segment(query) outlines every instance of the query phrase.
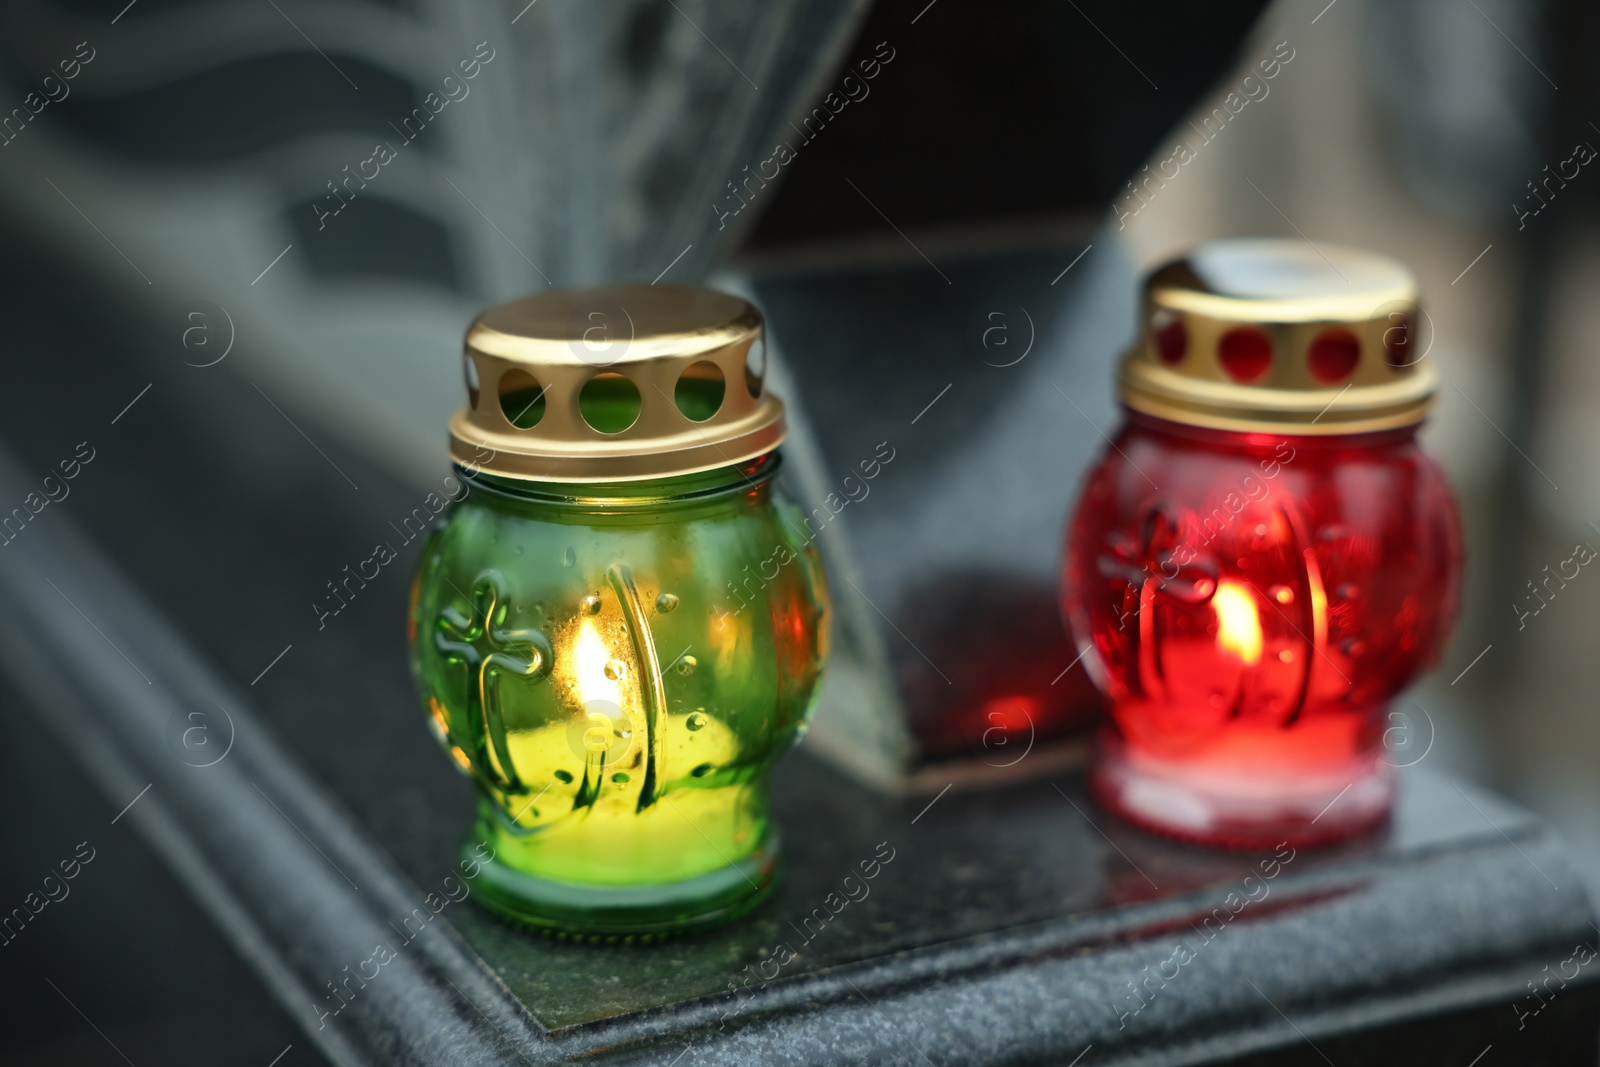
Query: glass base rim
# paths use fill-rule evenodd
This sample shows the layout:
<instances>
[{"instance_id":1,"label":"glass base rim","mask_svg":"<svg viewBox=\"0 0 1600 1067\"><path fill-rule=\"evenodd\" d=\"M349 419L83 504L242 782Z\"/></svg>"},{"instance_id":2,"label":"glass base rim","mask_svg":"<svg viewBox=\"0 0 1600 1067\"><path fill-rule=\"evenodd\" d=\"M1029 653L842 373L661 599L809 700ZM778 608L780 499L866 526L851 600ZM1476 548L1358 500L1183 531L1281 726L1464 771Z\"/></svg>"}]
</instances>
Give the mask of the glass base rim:
<instances>
[{"instance_id":1,"label":"glass base rim","mask_svg":"<svg viewBox=\"0 0 1600 1067\"><path fill-rule=\"evenodd\" d=\"M1395 769L1377 759L1352 768L1350 774L1324 791L1298 791L1274 797L1255 782L1253 788L1236 792L1205 788L1137 766L1103 739L1089 768L1088 789L1097 803L1120 818L1147 831L1184 842L1238 851L1268 851L1282 846L1309 847L1331 845L1375 831L1389 821L1398 787Z\"/></svg>"},{"instance_id":2,"label":"glass base rim","mask_svg":"<svg viewBox=\"0 0 1600 1067\"><path fill-rule=\"evenodd\" d=\"M479 837L470 833L461 841L460 858L483 867L472 888L479 906L520 928L560 939L599 943L645 943L690 935L736 921L769 899L782 873L781 846L776 831L755 852L737 862L682 881L640 886L617 886L564 882L516 870L497 857L484 862L477 851Z\"/></svg>"}]
</instances>

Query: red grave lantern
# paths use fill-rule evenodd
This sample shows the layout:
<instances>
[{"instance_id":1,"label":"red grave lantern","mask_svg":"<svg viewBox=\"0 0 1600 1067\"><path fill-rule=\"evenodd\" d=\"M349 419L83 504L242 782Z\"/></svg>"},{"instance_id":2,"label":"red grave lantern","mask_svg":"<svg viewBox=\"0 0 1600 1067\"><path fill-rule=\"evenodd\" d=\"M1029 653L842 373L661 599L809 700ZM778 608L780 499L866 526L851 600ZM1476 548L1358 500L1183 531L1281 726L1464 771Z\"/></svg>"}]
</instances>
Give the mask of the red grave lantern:
<instances>
[{"instance_id":1,"label":"red grave lantern","mask_svg":"<svg viewBox=\"0 0 1600 1067\"><path fill-rule=\"evenodd\" d=\"M1418 311L1415 280L1400 263L1368 253L1299 241L1229 240L1210 243L1152 273L1145 286L1140 339L1121 364L1120 394L1128 419L1086 484L1067 534L1064 606L1092 674L1114 705L1091 770L1091 787L1099 802L1134 823L1192 841L1242 848L1335 841L1382 823L1392 806L1396 782L1382 745L1387 703L1441 652L1457 607L1461 543L1455 506L1441 472L1414 440L1437 385L1437 373L1413 343Z\"/></svg>"}]
</instances>

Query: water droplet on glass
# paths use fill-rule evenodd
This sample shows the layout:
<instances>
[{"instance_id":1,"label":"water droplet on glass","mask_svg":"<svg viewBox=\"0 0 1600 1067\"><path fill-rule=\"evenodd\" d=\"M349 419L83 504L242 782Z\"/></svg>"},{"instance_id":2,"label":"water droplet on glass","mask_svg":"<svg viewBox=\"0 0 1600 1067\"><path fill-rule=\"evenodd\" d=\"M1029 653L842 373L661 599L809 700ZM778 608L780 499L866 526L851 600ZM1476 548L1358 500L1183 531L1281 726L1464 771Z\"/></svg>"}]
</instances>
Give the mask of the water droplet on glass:
<instances>
[{"instance_id":1,"label":"water droplet on glass","mask_svg":"<svg viewBox=\"0 0 1600 1067\"><path fill-rule=\"evenodd\" d=\"M692 777L701 778L712 772L712 764L708 763L703 763L693 768L691 772Z\"/></svg>"},{"instance_id":2,"label":"water droplet on glass","mask_svg":"<svg viewBox=\"0 0 1600 1067\"><path fill-rule=\"evenodd\" d=\"M614 659L607 661L604 667L604 673L607 678L613 681L621 680L627 674L627 666L623 662Z\"/></svg>"},{"instance_id":3,"label":"water droplet on glass","mask_svg":"<svg viewBox=\"0 0 1600 1067\"><path fill-rule=\"evenodd\" d=\"M1214 708L1219 709L1223 708L1227 702L1225 694L1218 692L1214 692L1209 695L1208 700L1209 704Z\"/></svg>"},{"instance_id":4,"label":"water droplet on glass","mask_svg":"<svg viewBox=\"0 0 1600 1067\"><path fill-rule=\"evenodd\" d=\"M680 601L676 595L669 593L663 592L656 598L656 605L658 612L664 614L669 613L677 607Z\"/></svg>"},{"instance_id":5,"label":"water droplet on glass","mask_svg":"<svg viewBox=\"0 0 1600 1067\"><path fill-rule=\"evenodd\" d=\"M514 555L520 556L524 554L524 548L520 543L513 546Z\"/></svg>"},{"instance_id":6,"label":"water droplet on glass","mask_svg":"<svg viewBox=\"0 0 1600 1067\"><path fill-rule=\"evenodd\" d=\"M1278 659L1284 663L1293 663L1295 656L1294 650L1289 649L1283 649L1278 652Z\"/></svg>"},{"instance_id":7,"label":"water droplet on glass","mask_svg":"<svg viewBox=\"0 0 1600 1067\"><path fill-rule=\"evenodd\" d=\"M691 714L687 717L686 724L687 729L691 731L699 731L706 725L707 719L705 715L696 712Z\"/></svg>"},{"instance_id":8,"label":"water droplet on glass","mask_svg":"<svg viewBox=\"0 0 1600 1067\"><path fill-rule=\"evenodd\" d=\"M554 773L554 777L561 782L570 784L573 780L573 775L568 771L557 769Z\"/></svg>"},{"instance_id":9,"label":"water droplet on glass","mask_svg":"<svg viewBox=\"0 0 1600 1067\"><path fill-rule=\"evenodd\" d=\"M691 655L684 655L680 660L676 668L678 672L683 675L687 675L693 673L697 666L697 658Z\"/></svg>"},{"instance_id":10,"label":"water droplet on glass","mask_svg":"<svg viewBox=\"0 0 1600 1067\"><path fill-rule=\"evenodd\" d=\"M584 614L591 616L598 615L601 604L599 596L591 595L584 598L582 602L582 609Z\"/></svg>"},{"instance_id":11,"label":"water droplet on glass","mask_svg":"<svg viewBox=\"0 0 1600 1067\"><path fill-rule=\"evenodd\" d=\"M630 776L624 772L616 772L611 777L612 782L619 784L627 784L630 780Z\"/></svg>"},{"instance_id":12,"label":"water droplet on glass","mask_svg":"<svg viewBox=\"0 0 1600 1067\"><path fill-rule=\"evenodd\" d=\"M1361 592L1359 587L1352 583L1345 583L1338 586L1335 593L1338 598L1344 600L1354 600L1359 599Z\"/></svg>"},{"instance_id":13,"label":"water droplet on glass","mask_svg":"<svg viewBox=\"0 0 1600 1067\"><path fill-rule=\"evenodd\" d=\"M1367 647L1366 642L1359 639L1352 638L1344 641L1340 646L1342 651L1346 654L1353 657L1361 656L1365 652Z\"/></svg>"},{"instance_id":14,"label":"water droplet on glass","mask_svg":"<svg viewBox=\"0 0 1600 1067\"><path fill-rule=\"evenodd\" d=\"M1295 597L1294 590L1288 586L1279 584L1270 588L1269 592L1273 599L1279 604L1286 605L1292 603Z\"/></svg>"},{"instance_id":15,"label":"water droplet on glass","mask_svg":"<svg viewBox=\"0 0 1600 1067\"><path fill-rule=\"evenodd\" d=\"M576 556L575 549L569 546L565 549L562 562L564 567L571 568L575 566L576 562Z\"/></svg>"}]
</instances>

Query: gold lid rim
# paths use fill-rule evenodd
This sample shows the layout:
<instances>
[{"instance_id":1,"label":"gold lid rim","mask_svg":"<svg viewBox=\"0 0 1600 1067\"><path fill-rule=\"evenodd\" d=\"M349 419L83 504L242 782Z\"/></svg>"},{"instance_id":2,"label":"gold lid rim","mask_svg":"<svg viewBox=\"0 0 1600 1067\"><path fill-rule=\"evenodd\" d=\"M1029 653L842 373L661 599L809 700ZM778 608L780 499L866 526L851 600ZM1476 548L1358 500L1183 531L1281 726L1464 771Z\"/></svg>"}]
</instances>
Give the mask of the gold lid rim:
<instances>
[{"instance_id":1,"label":"gold lid rim","mask_svg":"<svg viewBox=\"0 0 1600 1067\"><path fill-rule=\"evenodd\" d=\"M1331 322L1357 322L1375 317L1381 308L1418 303L1421 288L1413 271L1395 259L1361 248L1326 242L1310 245L1315 256L1307 256L1297 241L1279 238L1227 238L1205 242L1182 257L1159 266L1146 280L1146 296L1154 305L1237 323L1277 324ZM1310 290L1272 293L1213 288L1213 283L1222 281L1213 272L1232 273L1218 255L1233 257L1233 270L1250 257L1302 259L1326 266L1340 278L1345 288Z\"/></svg>"},{"instance_id":2,"label":"gold lid rim","mask_svg":"<svg viewBox=\"0 0 1600 1067\"><path fill-rule=\"evenodd\" d=\"M747 426L727 436L709 436L693 426L667 439L657 438L650 453L639 454L636 442L607 438L595 431L596 440L573 442L561 450L531 448L522 430L499 433L475 431L466 408L458 410L451 418L449 451L452 461L467 469L520 480L566 483L615 483L641 481L699 473L744 462L777 449L787 437L782 400L769 393L763 395L755 411L743 421Z\"/></svg>"},{"instance_id":3,"label":"gold lid rim","mask_svg":"<svg viewBox=\"0 0 1600 1067\"><path fill-rule=\"evenodd\" d=\"M1119 398L1128 408L1160 418L1215 429L1245 432L1275 432L1305 435L1330 435L1380 431L1424 422L1438 386L1438 372L1431 362L1419 363L1412 374L1390 383L1319 389L1279 389L1195 379L1141 359L1137 347L1123 356L1119 376Z\"/></svg>"},{"instance_id":4,"label":"gold lid rim","mask_svg":"<svg viewBox=\"0 0 1600 1067\"><path fill-rule=\"evenodd\" d=\"M593 371L661 358L693 358L756 338L765 326L759 311L741 298L705 287L625 283L587 288L558 290L493 306L480 313L468 329L465 340L467 350L504 360ZM721 311L713 318L674 317L687 314L689 306L707 313ZM603 358L616 348L615 358Z\"/></svg>"},{"instance_id":5,"label":"gold lid rim","mask_svg":"<svg viewBox=\"0 0 1600 1067\"><path fill-rule=\"evenodd\" d=\"M1151 284L1148 297L1154 306L1201 315L1238 324L1261 324L1358 323L1373 316L1375 312L1398 305L1418 303L1419 293L1415 285L1380 293L1369 293L1356 296L1333 295L1314 298L1272 299L1255 300L1193 290L1173 285Z\"/></svg>"},{"instance_id":6,"label":"gold lid rim","mask_svg":"<svg viewBox=\"0 0 1600 1067\"><path fill-rule=\"evenodd\" d=\"M600 372L620 366L665 357L690 358L711 353L758 336L763 325L752 308L750 314L724 326L685 334L631 338L627 343L623 352L611 360L591 359L579 354L574 348L576 341L544 338L530 338L506 333L481 323L475 323L466 334L465 346L468 351L509 360L536 360L542 364Z\"/></svg>"}]
</instances>

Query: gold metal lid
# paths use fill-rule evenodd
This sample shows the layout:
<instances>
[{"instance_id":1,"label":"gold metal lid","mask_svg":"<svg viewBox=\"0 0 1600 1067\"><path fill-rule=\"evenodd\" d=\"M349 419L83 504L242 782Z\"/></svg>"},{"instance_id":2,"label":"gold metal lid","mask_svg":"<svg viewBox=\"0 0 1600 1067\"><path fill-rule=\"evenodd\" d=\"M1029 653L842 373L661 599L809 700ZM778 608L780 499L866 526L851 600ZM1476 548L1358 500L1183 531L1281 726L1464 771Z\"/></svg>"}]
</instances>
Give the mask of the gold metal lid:
<instances>
[{"instance_id":1,"label":"gold metal lid","mask_svg":"<svg viewBox=\"0 0 1600 1067\"><path fill-rule=\"evenodd\" d=\"M469 404L450 419L451 458L464 467L506 477L553 482L621 482L689 474L738 463L771 451L785 438L783 403L764 389L763 319L754 307L742 299L708 289L631 284L543 293L491 308L480 314L466 333L464 362Z\"/></svg>"},{"instance_id":2,"label":"gold metal lid","mask_svg":"<svg viewBox=\"0 0 1600 1067\"><path fill-rule=\"evenodd\" d=\"M1419 348L1417 283L1410 271L1394 259L1351 248L1284 239L1228 239L1209 242L1152 273L1145 283L1139 339L1120 364L1120 399L1131 409L1168 420L1217 429L1309 435L1370 432L1423 421L1437 387L1437 372Z\"/></svg>"}]
</instances>

